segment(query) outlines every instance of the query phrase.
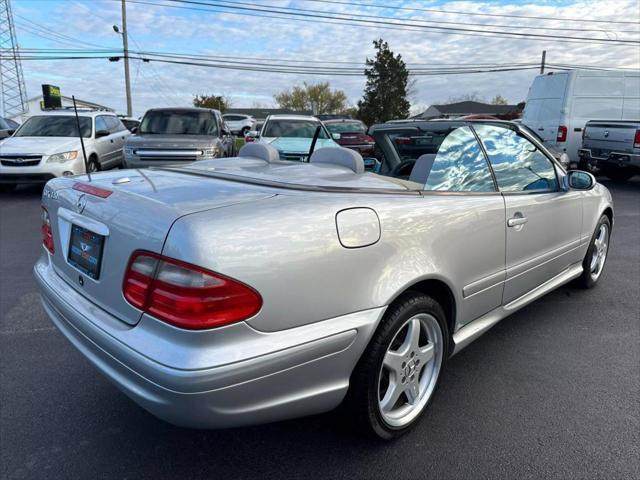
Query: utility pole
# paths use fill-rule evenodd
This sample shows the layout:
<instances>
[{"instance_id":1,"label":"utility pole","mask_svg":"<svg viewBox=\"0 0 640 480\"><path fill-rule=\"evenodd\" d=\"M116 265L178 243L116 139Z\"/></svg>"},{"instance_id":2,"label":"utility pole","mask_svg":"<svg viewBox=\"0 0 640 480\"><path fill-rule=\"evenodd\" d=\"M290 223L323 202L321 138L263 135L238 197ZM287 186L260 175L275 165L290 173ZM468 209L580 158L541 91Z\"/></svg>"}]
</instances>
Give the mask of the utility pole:
<instances>
[{"instance_id":1,"label":"utility pole","mask_svg":"<svg viewBox=\"0 0 640 480\"><path fill-rule=\"evenodd\" d=\"M26 112L28 107L25 85L22 69L19 50L14 26L10 0L0 0L0 105L0 114L5 117L12 117Z\"/></svg>"},{"instance_id":2,"label":"utility pole","mask_svg":"<svg viewBox=\"0 0 640 480\"><path fill-rule=\"evenodd\" d=\"M132 117L132 106L131 91L129 67L128 37L128 33L126 21L126 0L121 0L122 18L122 27L123 49L126 93L127 111L127 116Z\"/></svg>"},{"instance_id":3,"label":"utility pole","mask_svg":"<svg viewBox=\"0 0 640 480\"><path fill-rule=\"evenodd\" d=\"M542 52L541 65L540 70L540 74L544 74L545 65L546 55L546 50L543 50Z\"/></svg>"}]
</instances>

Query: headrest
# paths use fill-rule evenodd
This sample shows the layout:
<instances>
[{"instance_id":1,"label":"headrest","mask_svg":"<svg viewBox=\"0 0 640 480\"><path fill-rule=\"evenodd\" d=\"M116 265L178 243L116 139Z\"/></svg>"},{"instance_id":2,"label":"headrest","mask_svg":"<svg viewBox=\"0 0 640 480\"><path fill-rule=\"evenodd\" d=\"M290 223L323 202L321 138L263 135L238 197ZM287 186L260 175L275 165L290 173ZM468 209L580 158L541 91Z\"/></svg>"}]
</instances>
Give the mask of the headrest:
<instances>
[{"instance_id":1,"label":"headrest","mask_svg":"<svg viewBox=\"0 0 640 480\"><path fill-rule=\"evenodd\" d=\"M310 163L326 163L344 166L350 169L356 173L365 173L363 157L358 153L352 150L340 147L325 147L314 151L309 160Z\"/></svg>"},{"instance_id":2,"label":"headrest","mask_svg":"<svg viewBox=\"0 0 640 480\"><path fill-rule=\"evenodd\" d=\"M426 184L428 178L437 154L422 154L416 161L414 165L410 174L409 180L418 183L422 184Z\"/></svg>"},{"instance_id":3,"label":"headrest","mask_svg":"<svg viewBox=\"0 0 640 480\"><path fill-rule=\"evenodd\" d=\"M280 158L278 150L271 145L263 143L253 142L246 144L240 148L238 155L240 157L249 157L261 159L269 163L277 162Z\"/></svg>"}]
</instances>

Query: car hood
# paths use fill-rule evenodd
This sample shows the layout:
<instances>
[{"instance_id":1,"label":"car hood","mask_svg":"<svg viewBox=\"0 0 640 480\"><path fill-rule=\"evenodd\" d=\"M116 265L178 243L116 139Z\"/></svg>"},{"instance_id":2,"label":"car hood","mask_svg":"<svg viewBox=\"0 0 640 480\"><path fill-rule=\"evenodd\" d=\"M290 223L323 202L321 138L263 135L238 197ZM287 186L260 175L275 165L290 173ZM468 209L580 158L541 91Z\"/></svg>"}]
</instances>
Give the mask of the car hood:
<instances>
[{"instance_id":1,"label":"car hood","mask_svg":"<svg viewBox=\"0 0 640 480\"><path fill-rule=\"evenodd\" d=\"M0 154L38 154L49 155L74 150L80 150L81 146L78 138L66 137L31 137L26 136L22 137L9 137L0 144ZM85 143L90 139L84 139Z\"/></svg>"},{"instance_id":2,"label":"car hood","mask_svg":"<svg viewBox=\"0 0 640 480\"><path fill-rule=\"evenodd\" d=\"M136 134L128 137L126 141L126 146L134 148L174 149L175 148L182 149L205 148L215 144L215 137L200 135L180 135Z\"/></svg>"},{"instance_id":3,"label":"car hood","mask_svg":"<svg viewBox=\"0 0 640 480\"><path fill-rule=\"evenodd\" d=\"M271 137L263 138L261 140L266 143L270 144L280 151L290 153L307 153L309 150L311 145L312 139L308 138ZM337 143L331 139L317 139L315 149L330 147L340 147Z\"/></svg>"}]
</instances>

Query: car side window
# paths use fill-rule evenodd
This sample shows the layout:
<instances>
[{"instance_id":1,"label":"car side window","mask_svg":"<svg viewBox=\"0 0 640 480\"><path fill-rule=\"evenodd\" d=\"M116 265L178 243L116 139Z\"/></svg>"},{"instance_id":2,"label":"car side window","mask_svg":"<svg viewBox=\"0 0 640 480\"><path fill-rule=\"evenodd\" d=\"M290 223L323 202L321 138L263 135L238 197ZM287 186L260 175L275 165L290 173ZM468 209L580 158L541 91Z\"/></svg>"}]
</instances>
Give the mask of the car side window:
<instances>
[{"instance_id":1,"label":"car side window","mask_svg":"<svg viewBox=\"0 0 640 480\"><path fill-rule=\"evenodd\" d=\"M558 190L559 186L555 169L551 160L546 157L535 145L515 131L502 127L491 125L482 125L478 124L474 128L483 143L489 157L500 190L504 192L545 192Z\"/></svg>"},{"instance_id":2,"label":"car side window","mask_svg":"<svg viewBox=\"0 0 640 480\"><path fill-rule=\"evenodd\" d=\"M109 131L105 118L105 116L97 116L95 122L95 128L96 132L103 130Z\"/></svg>"},{"instance_id":3,"label":"car side window","mask_svg":"<svg viewBox=\"0 0 640 480\"><path fill-rule=\"evenodd\" d=\"M474 134L467 125L453 130L444 140L440 146L428 174L424 189L428 191L483 192L495 192L495 187L492 175L483 152ZM414 168L430 168L428 159L423 167L419 159Z\"/></svg>"}]
</instances>

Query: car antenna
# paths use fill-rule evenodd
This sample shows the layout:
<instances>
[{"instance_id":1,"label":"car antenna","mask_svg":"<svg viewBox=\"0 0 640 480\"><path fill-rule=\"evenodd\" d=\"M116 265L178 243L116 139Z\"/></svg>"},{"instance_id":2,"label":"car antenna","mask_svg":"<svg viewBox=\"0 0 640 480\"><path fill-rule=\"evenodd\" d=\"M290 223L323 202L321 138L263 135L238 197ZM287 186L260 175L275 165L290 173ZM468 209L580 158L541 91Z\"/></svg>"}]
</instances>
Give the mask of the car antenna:
<instances>
[{"instance_id":1,"label":"car antenna","mask_svg":"<svg viewBox=\"0 0 640 480\"><path fill-rule=\"evenodd\" d=\"M75 97L72 95L73 106L75 114L76 122L81 145L84 163L86 173L90 183L91 179L91 174L89 170L87 160L84 142L83 141L83 137L82 133L76 104Z\"/></svg>"},{"instance_id":2,"label":"car antenna","mask_svg":"<svg viewBox=\"0 0 640 480\"><path fill-rule=\"evenodd\" d=\"M318 125L316 128L310 147L310 149L308 155L307 161L310 161L310 158L313 152L314 152L315 146L321 130L321 125Z\"/></svg>"}]
</instances>

